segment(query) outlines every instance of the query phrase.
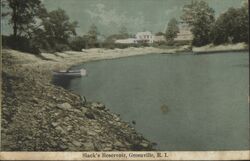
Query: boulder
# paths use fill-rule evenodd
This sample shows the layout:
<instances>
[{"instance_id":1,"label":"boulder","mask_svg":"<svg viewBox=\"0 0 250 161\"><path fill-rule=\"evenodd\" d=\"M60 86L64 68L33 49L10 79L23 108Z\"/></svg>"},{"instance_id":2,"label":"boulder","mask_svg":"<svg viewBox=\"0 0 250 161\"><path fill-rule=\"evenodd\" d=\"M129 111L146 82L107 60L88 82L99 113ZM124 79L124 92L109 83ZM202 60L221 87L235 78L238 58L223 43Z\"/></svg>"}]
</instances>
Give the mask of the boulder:
<instances>
[{"instance_id":1,"label":"boulder","mask_svg":"<svg viewBox=\"0 0 250 161\"><path fill-rule=\"evenodd\" d=\"M69 103L65 102L67 103L58 104L57 107L63 110L71 110L72 108L72 107Z\"/></svg>"},{"instance_id":2,"label":"boulder","mask_svg":"<svg viewBox=\"0 0 250 161\"><path fill-rule=\"evenodd\" d=\"M63 134L67 134L67 133L62 127L58 126L55 128L55 129L61 133Z\"/></svg>"},{"instance_id":3,"label":"boulder","mask_svg":"<svg viewBox=\"0 0 250 161\"><path fill-rule=\"evenodd\" d=\"M82 146L81 145L81 142L75 140L71 143L74 145L78 147Z\"/></svg>"},{"instance_id":4,"label":"boulder","mask_svg":"<svg viewBox=\"0 0 250 161\"><path fill-rule=\"evenodd\" d=\"M53 122L51 123L53 127L56 127L58 124L59 123Z\"/></svg>"},{"instance_id":5,"label":"boulder","mask_svg":"<svg viewBox=\"0 0 250 161\"><path fill-rule=\"evenodd\" d=\"M119 141L117 140L113 145L117 147L123 147L125 145L123 144Z\"/></svg>"},{"instance_id":6,"label":"boulder","mask_svg":"<svg viewBox=\"0 0 250 161\"><path fill-rule=\"evenodd\" d=\"M101 103L99 103L95 102L91 104L92 109L93 108L96 108L100 110L104 110L105 109L105 105Z\"/></svg>"},{"instance_id":7,"label":"boulder","mask_svg":"<svg viewBox=\"0 0 250 161\"><path fill-rule=\"evenodd\" d=\"M65 150L68 148L66 145L60 144L59 147L60 149Z\"/></svg>"},{"instance_id":8,"label":"boulder","mask_svg":"<svg viewBox=\"0 0 250 161\"><path fill-rule=\"evenodd\" d=\"M94 144L90 142L87 142L83 144L85 149L86 150L91 151L95 150L95 148Z\"/></svg>"},{"instance_id":9,"label":"boulder","mask_svg":"<svg viewBox=\"0 0 250 161\"><path fill-rule=\"evenodd\" d=\"M95 119L95 118L94 114L88 111L85 113L85 116L89 119Z\"/></svg>"},{"instance_id":10,"label":"boulder","mask_svg":"<svg viewBox=\"0 0 250 161\"><path fill-rule=\"evenodd\" d=\"M86 107L82 107L81 110L84 115L87 111L87 108Z\"/></svg>"},{"instance_id":11,"label":"boulder","mask_svg":"<svg viewBox=\"0 0 250 161\"><path fill-rule=\"evenodd\" d=\"M148 142L143 141L140 143L140 147L141 146L144 148L148 148L150 146Z\"/></svg>"},{"instance_id":12,"label":"boulder","mask_svg":"<svg viewBox=\"0 0 250 161\"><path fill-rule=\"evenodd\" d=\"M32 102L33 102L37 104L39 103L39 100L37 98L33 97Z\"/></svg>"}]
</instances>

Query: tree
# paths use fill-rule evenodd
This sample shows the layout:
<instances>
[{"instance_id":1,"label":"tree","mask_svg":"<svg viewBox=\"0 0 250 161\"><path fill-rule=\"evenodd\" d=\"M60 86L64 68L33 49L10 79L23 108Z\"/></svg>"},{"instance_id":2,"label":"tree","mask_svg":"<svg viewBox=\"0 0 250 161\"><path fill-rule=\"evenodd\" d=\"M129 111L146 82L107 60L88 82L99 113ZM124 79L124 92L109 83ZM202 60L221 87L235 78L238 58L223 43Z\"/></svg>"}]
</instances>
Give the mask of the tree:
<instances>
[{"instance_id":1,"label":"tree","mask_svg":"<svg viewBox=\"0 0 250 161\"><path fill-rule=\"evenodd\" d=\"M95 45L97 42L97 37L99 34L97 27L95 24L92 24L90 27L90 28L86 36L84 37L87 37L87 42L91 47L95 46Z\"/></svg>"},{"instance_id":2,"label":"tree","mask_svg":"<svg viewBox=\"0 0 250 161\"><path fill-rule=\"evenodd\" d=\"M80 51L85 48L86 43L86 39L85 38L80 36L77 36L71 39L73 40L70 41L70 45L71 49L76 51Z\"/></svg>"},{"instance_id":3,"label":"tree","mask_svg":"<svg viewBox=\"0 0 250 161\"><path fill-rule=\"evenodd\" d=\"M249 27L249 21L248 8L245 4L243 7L239 8L230 8L224 13L219 16L214 25L212 31L212 40L214 44L231 43L244 42L248 43Z\"/></svg>"},{"instance_id":4,"label":"tree","mask_svg":"<svg viewBox=\"0 0 250 161\"><path fill-rule=\"evenodd\" d=\"M21 36L21 34L29 32L33 25L36 24L36 20L35 18L43 7L40 0L7 0L8 7L9 7L11 11L11 15L10 24L14 25L13 26L13 33L14 37Z\"/></svg>"},{"instance_id":5,"label":"tree","mask_svg":"<svg viewBox=\"0 0 250 161\"><path fill-rule=\"evenodd\" d=\"M129 38L129 35L126 27L122 26L119 32L120 38L120 39L124 39Z\"/></svg>"},{"instance_id":6,"label":"tree","mask_svg":"<svg viewBox=\"0 0 250 161\"><path fill-rule=\"evenodd\" d=\"M167 26L165 37L166 35L166 40L170 42L173 42L174 38L177 37L178 32L179 34L179 29L177 20L174 18L173 18L169 21L168 26L168 28Z\"/></svg>"},{"instance_id":7,"label":"tree","mask_svg":"<svg viewBox=\"0 0 250 161\"><path fill-rule=\"evenodd\" d=\"M183 8L183 14L181 17L181 19L191 27L191 32L192 32L194 36L193 41L193 45L198 46L200 46L205 45L211 42L210 37L212 26L215 20L214 15L214 10L210 7L209 7L207 3L203 1L192 1L191 4L185 5Z\"/></svg>"},{"instance_id":8,"label":"tree","mask_svg":"<svg viewBox=\"0 0 250 161\"><path fill-rule=\"evenodd\" d=\"M34 35L36 36L36 40L39 41L40 45L45 43L51 47L52 48L57 48L58 46L62 47L64 45L68 45L68 40L72 35L76 35L76 33L75 29L77 26L77 22L70 22L68 16L64 10L59 8L59 9L50 12L44 15L42 19L42 22L39 28L35 31Z\"/></svg>"},{"instance_id":9,"label":"tree","mask_svg":"<svg viewBox=\"0 0 250 161\"><path fill-rule=\"evenodd\" d=\"M5 17L9 15L11 13L9 11L3 11L4 9L7 10L6 9L8 5L6 0L1 0L1 8L2 6L1 10L2 9L1 13L1 17Z\"/></svg>"},{"instance_id":10,"label":"tree","mask_svg":"<svg viewBox=\"0 0 250 161\"><path fill-rule=\"evenodd\" d=\"M164 36L166 35L162 32L158 32L154 35L159 36Z\"/></svg>"}]
</instances>

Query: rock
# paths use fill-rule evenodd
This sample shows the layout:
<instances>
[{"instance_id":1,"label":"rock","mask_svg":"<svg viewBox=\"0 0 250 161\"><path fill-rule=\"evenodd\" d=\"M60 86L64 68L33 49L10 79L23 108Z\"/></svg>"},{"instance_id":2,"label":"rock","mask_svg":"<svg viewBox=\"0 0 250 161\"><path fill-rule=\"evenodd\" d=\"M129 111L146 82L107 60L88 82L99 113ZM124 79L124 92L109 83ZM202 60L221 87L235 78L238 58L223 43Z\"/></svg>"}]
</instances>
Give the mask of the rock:
<instances>
[{"instance_id":1,"label":"rock","mask_svg":"<svg viewBox=\"0 0 250 161\"><path fill-rule=\"evenodd\" d=\"M55 112L57 113L54 113L55 116L57 116L61 113Z\"/></svg>"},{"instance_id":2,"label":"rock","mask_svg":"<svg viewBox=\"0 0 250 161\"><path fill-rule=\"evenodd\" d=\"M89 119L95 119L95 116L93 115L94 114L88 111L85 113L85 116Z\"/></svg>"},{"instance_id":3,"label":"rock","mask_svg":"<svg viewBox=\"0 0 250 161\"><path fill-rule=\"evenodd\" d=\"M59 131L60 131L60 133L64 134L68 134L67 133L62 127L58 126L55 128L55 129Z\"/></svg>"},{"instance_id":4,"label":"rock","mask_svg":"<svg viewBox=\"0 0 250 161\"><path fill-rule=\"evenodd\" d=\"M80 113L82 112L80 110L76 109L72 109L71 111L75 113L81 114Z\"/></svg>"},{"instance_id":5,"label":"rock","mask_svg":"<svg viewBox=\"0 0 250 161\"><path fill-rule=\"evenodd\" d=\"M101 103L100 103L95 102L91 104L92 108L96 108L100 110L104 110L105 109L105 105Z\"/></svg>"},{"instance_id":6,"label":"rock","mask_svg":"<svg viewBox=\"0 0 250 161\"><path fill-rule=\"evenodd\" d=\"M62 140L62 142L66 143L67 141L68 140L64 138L60 139Z\"/></svg>"},{"instance_id":7,"label":"rock","mask_svg":"<svg viewBox=\"0 0 250 161\"><path fill-rule=\"evenodd\" d=\"M124 146L121 142L117 141L114 143L114 146L119 147L123 147Z\"/></svg>"},{"instance_id":8,"label":"rock","mask_svg":"<svg viewBox=\"0 0 250 161\"><path fill-rule=\"evenodd\" d=\"M65 150L68 148L66 145L61 144L59 145L60 149Z\"/></svg>"},{"instance_id":9,"label":"rock","mask_svg":"<svg viewBox=\"0 0 250 161\"><path fill-rule=\"evenodd\" d=\"M140 142L140 146L142 146L144 148L148 148L149 146L150 145L146 142L144 140L141 144Z\"/></svg>"},{"instance_id":10,"label":"rock","mask_svg":"<svg viewBox=\"0 0 250 161\"><path fill-rule=\"evenodd\" d=\"M117 115L116 117L115 115L114 120L118 122L119 120L120 122L120 119Z\"/></svg>"},{"instance_id":11,"label":"rock","mask_svg":"<svg viewBox=\"0 0 250 161\"><path fill-rule=\"evenodd\" d=\"M52 122L52 126L55 127L59 124L55 122Z\"/></svg>"},{"instance_id":12,"label":"rock","mask_svg":"<svg viewBox=\"0 0 250 161\"><path fill-rule=\"evenodd\" d=\"M94 131L92 131L88 130L87 133L88 135L93 136L97 135L98 134Z\"/></svg>"},{"instance_id":13,"label":"rock","mask_svg":"<svg viewBox=\"0 0 250 161\"><path fill-rule=\"evenodd\" d=\"M67 127L67 131L71 131L73 127L70 125L68 126Z\"/></svg>"},{"instance_id":14,"label":"rock","mask_svg":"<svg viewBox=\"0 0 250 161\"><path fill-rule=\"evenodd\" d=\"M87 111L87 108L86 107L82 107L81 110L81 111L84 115Z\"/></svg>"},{"instance_id":15,"label":"rock","mask_svg":"<svg viewBox=\"0 0 250 161\"><path fill-rule=\"evenodd\" d=\"M94 144L90 142L87 142L83 144L83 145L85 149L85 150L92 151L90 150L95 150L95 148Z\"/></svg>"},{"instance_id":16,"label":"rock","mask_svg":"<svg viewBox=\"0 0 250 161\"><path fill-rule=\"evenodd\" d=\"M37 104L39 103L39 100L37 98L33 97L32 102L33 102Z\"/></svg>"},{"instance_id":17,"label":"rock","mask_svg":"<svg viewBox=\"0 0 250 161\"><path fill-rule=\"evenodd\" d=\"M86 132L88 130L83 126L82 126L78 129L80 129L80 131Z\"/></svg>"},{"instance_id":18,"label":"rock","mask_svg":"<svg viewBox=\"0 0 250 161\"><path fill-rule=\"evenodd\" d=\"M55 105L51 103L46 104L49 106L47 107L53 107Z\"/></svg>"},{"instance_id":19,"label":"rock","mask_svg":"<svg viewBox=\"0 0 250 161\"><path fill-rule=\"evenodd\" d=\"M51 145L54 147L58 146L56 145L58 144L54 141L51 141Z\"/></svg>"},{"instance_id":20,"label":"rock","mask_svg":"<svg viewBox=\"0 0 250 161\"><path fill-rule=\"evenodd\" d=\"M81 142L75 140L71 143L74 145L78 147L82 146L81 145Z\"/></svg>"},{"instance_id":21,"label":"rock","mask_svg":"<svg viewBox=\"0 0 250 161\"><path fill-rule=\"evenodd\" d=\"M32 137L28 135L27 138L27 139L31 140L32 138Z\"/></svg>"},{"instance_id":22,"label":"rock","mask_svg":"<svg viewBox=\"0 0 250 161\"><path fill-rule=\"evenodd\" d=\"M57 107L64 110L71 110L72 108L70 104L66 102L67 103L58 104Z\"/></svg>"}]
</instances>

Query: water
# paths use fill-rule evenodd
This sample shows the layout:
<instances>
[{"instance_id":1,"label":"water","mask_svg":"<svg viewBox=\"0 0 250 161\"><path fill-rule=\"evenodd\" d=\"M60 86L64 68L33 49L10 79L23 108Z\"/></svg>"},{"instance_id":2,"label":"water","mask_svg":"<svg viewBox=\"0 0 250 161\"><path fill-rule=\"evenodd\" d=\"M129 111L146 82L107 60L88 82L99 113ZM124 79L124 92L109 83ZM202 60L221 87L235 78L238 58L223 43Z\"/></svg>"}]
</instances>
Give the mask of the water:
<instances>
[{"instance_id":1,"label":"water","mask_svg":"<svg viewBox=\"0 0 250 161\"><path fill-rule=\"evenodd\" d=\"M84 96L89 100L104 102L108 108L113 112L121 114L122 119L129 122L133 120L136 122L135 128L148 139L157 143L157 150L244 150L249 149L249 108L248 103L249 85L248 54L245 52L238 52L234 53L228 53L197 55L168 55L156 54L110 60L106 60L86 63L75 68L86 68L88 73L88 77L77 78L70 81L68 88L73 90Z\"/></svg>"}]
</instances>

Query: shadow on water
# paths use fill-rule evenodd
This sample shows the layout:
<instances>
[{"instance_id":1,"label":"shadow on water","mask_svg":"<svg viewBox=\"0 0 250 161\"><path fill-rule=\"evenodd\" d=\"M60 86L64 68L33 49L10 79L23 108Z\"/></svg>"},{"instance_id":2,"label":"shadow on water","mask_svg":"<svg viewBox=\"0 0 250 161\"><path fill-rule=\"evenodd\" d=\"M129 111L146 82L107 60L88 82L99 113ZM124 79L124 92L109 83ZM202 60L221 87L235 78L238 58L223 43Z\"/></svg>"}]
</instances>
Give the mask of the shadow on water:
<instances>
[{"instance_id":1,"label":"shadow on water","mask_svg":"<svg viewBox=\"0 0 250 161\"><path fill-rule=\"evenodd\" d=\"M53 84L59 86L64 87L62 88L68 89L70 84L70 81L75 78L71 77L63 76L53 76L52 81Z\"/></svg>"}]
</instances>

